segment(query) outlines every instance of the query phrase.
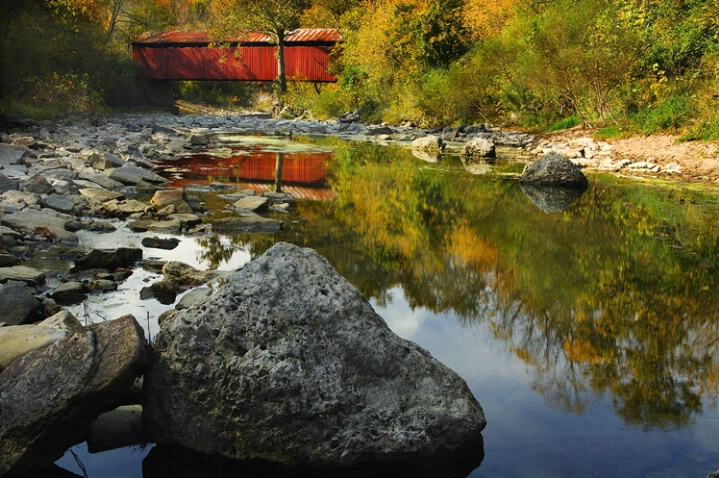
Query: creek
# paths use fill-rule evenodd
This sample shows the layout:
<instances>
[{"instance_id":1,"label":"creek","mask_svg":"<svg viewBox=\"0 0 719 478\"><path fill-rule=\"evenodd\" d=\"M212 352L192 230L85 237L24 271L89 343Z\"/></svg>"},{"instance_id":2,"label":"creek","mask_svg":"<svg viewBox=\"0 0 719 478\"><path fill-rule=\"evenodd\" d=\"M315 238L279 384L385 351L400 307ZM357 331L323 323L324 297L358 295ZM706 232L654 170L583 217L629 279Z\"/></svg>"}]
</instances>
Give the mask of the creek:
<instances>
[{"instance_id":1,"label":"creek","mask_svg":"<svg viewBox=\"0 0 719 478\"><path fill-rule=\"evenodd\" d=\"M219 195L202 187L217 181L260 192L277 188L276 166L282 164L280 188L296 198L288 211L264 214L284 222L282 233L183 237L175 252L152 251L154 258L180 260L205 269L234 270L281 240L315 249L360 290L395 333L424 347L464 378L485 411L484 460L469 476L504 477L702 477L719 468L719 414L716 406L719 372L719 189L698 189L682 183L643 182L590 174L590 186L582 195L555 208L540 209L535 198L503 174L522 169L507 156L472 173L453 155L431 163L416 158L406 149L369 143L309 140L281 142L257 138L228 138L222 149L159 164L160 171L178 187L192 186L214 216L233 215ZM143 477L142 461L153 445L90 455L82 444L73 448L91 477ZM138 288L154 278L151 273L139 272L119 291L102 297L103 308L115 303L132 312L153 336L158 314L174 305L139 299ZM112 240L114 245L139 244L138 234L120 232L95 241ZM57 464L80 474L75 458L68 452ZM90 302L75 314L99 320Z\"/></svg>"}]
</instances>

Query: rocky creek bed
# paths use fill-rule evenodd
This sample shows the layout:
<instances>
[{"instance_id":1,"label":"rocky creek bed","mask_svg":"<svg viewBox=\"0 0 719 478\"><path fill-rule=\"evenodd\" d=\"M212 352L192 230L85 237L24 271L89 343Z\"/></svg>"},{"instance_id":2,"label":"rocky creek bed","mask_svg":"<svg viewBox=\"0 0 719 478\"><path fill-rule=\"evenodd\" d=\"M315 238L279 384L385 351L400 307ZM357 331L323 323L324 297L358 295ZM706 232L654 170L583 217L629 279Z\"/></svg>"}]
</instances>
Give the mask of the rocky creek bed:
<instances>
[{"instance_id":1,"label":"rocky creek bed","mask_svg":"<svg viewBox=\"0 0 719 478\"><path fill-rule=\"evenodd\" d=\"M475 441L485 422L482 410L461 379L414 345L395 337L354 289L314 253L284 245L238 273L221 273L233 287L213 294L204 285L218 276L178 260L149 261L144 250L173 251L182 237L221 232L274 232L282 222L261 215L263 210L291 208L292 197L279 193L257 194L218 184L181 190L166 187L168 180L156 173L154 160L179 158L196 151L221 147L222 137L257 134L289 138L294 135L329 136L412 147L419 158L430 161L447 152L460 154L469 172L482 173L496 155L495 147L513 147L527 161L556 150L581 168L624 174L683 176L681 165L616 157L610 145L585 138L557 142L481 125L427 131L409 127L370 126L344 119L329 122L276 120L254 116L192 117L151 114L110 117L99 126L72 122L36 123L4 117L0 141L0 374L0 475L24 472L40 465L49 465L68 447L86 438L99 415L121 405L138 406L140 378L149 364L151 380L145 391L153 411L144 418L153 440L235 459L260 459L301 466L348 466L367 461L396 460L460 448ZM179 290L196 287L196 291L161 318L167 320L149 356L141 318L107 311L109 321L87 326L71 312L91 297L101 304L103 295L122 286L140 266L163 277L133 292L172 305ZM201 193L221 190L234 215L216 219L203 208ZM145 440L137 434L142 412L135 408L112 412L134 423L119 442ZM207 418L200 443L185 427L196 412ZM357 324L347 335L328 327L338 315ZM265 423L239 442L233 430L247 430L249 423ZM119 234L137 238L137 244L125 246L111 239ZM306 356L305 350L333 349L322 357ZM267 375L276 379L269 388L254 388ZM243 320L227 322L228 311L239 311ZM414 395L415 376L425 377L421 391ZM230 405L216 398L230 394L238 396ZM399 416L390 408L399 399L403 404ZM378 380L376 370L393 370L392 374ZM215 377L218 389L208 388L207 377ZM294 345L272 348L292 336ZM284 310L276 299L287 292ZM302 314L296 313L298 297L303 299ZM344 383L347 372L360 382ZM94 242L117 246L92 249ZM278 434L278 419L289 425ZM371 347L365 343L368 336L378 338ZM394 395L383 394L387 380ZM205 357L224 357L213 364ZM300 386L292 377L304 376ZM172 386L183 381L182 391Z\"/></svg>"},{"instance_id":2,"label":"rocky creek bed","mask_svg":"<svg viewBox=\"0 0 719 478\"><path fill-rule=\"evenodd\" d=\"M146 250L173 251L184 236L209 234L213 231L274 232L282 223L256 213L269 208L287 209L292 198L283 194L231 191L220 183L192 192L221 191L235 215L214 220L191 191L167 187L168 180L154 172L153 160L180 157L194 150L210 147L218 135L255 134L338 134L379 136L365 126L264 120L255 117L188 118L160 115L111 118L98 127L75 123L37 124L7 117L0 147L0 374L0 475L50 473L47 468L71 445L87 439L91 450L151 441L236 460L259 459L295 466L346 467L368 462L395 461L456 451L471 446L481 462L481 431L485 423L482 410L462 379L416 346L395 336L355 289L315 253L282 243L237 273L229 273L213 295L205 285L218 274L201 270L178 260L155 261L144 258ZM163 277L133 292L172 305L179 289L197 288L162 318L167 322L151 347L137 317L123 314L123 308L109 309L98 323L83 323L72 311L91 297L96 302L128 281L140 266ZM167 375L189 358L185 387L165 387L176 379ZM137 244L125 247L112 237L136 234ZM282 416L289 425L280 439L276 420ZM205 440L189 439L202 421ZM356 355L370 343L374 353ZM201 347L197 351L180 350L191 343ZM109 243L111 247L93 248L93 243ZM235 393L237 400L226 402L227 393ZM204 348L211 345L222 347L213 353ZM391 376L377 373L378 369L392 370ZM297 310L298 297L307 303ZM146 389L143 409L140 390ZM207 306L216 312L204 315ZM258 423L248 434L249 423ZM277 298L282 289L287 299Z\"/></svg>"}]
</instances>

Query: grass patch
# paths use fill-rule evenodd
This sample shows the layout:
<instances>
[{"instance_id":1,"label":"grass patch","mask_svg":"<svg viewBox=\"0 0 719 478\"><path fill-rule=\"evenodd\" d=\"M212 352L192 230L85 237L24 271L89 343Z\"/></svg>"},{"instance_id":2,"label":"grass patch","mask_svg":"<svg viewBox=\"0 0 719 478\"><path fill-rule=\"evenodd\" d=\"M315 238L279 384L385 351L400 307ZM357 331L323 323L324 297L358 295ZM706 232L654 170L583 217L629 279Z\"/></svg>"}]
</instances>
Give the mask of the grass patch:
<instances>
[{"instance_id":1,"label":"grass patch","mask_svg":"<svg viewBox=\"0 0 719 478\"><path fill-rule=\"evenodd\" d=\"M5 103L0 110L3 114L14 114L31 120L40 121L44 120L53 121L61 119L65 116L65 110L61 107L53 105L36 105L24 103L13 103Z\"/></svg>"},{"instance_id":2,"label":"grass patch","mask_svg":"<svg viewBox=\"0 0 719 478\"><path fill-rule=\"evenodd\" d=\"M674 129L675 130L685 125L691 116L691 100L685 95L675 95L667 98L660 104L656 107L643 110L632 117L632 121L637 124L643 134L653 134L657 132Z\"/></svg>"},{"instance_id":3,"label":"grass patch","mask_svg":"<svg viewBox=\"0 0 719 478\"><path fill-rule=\"evenodd\" d=\"M593 134L593 138L602 141L614 139L619 139L627 137L633 134L632 130L626 126L618 125L615 125L606 127L600 129Z\"/></svg>"},{"instance_id":4,"label":"grass patch","mask_svg":"<svg viewBox=\"0 0 719 478\"><path fill-rule=\"evenodd\" d=\"M563 130L575 127L581 123L579 119L575 116L569 116L550 125L546 130L550 132L556 131Z\"/></svg>"}]
</instances>

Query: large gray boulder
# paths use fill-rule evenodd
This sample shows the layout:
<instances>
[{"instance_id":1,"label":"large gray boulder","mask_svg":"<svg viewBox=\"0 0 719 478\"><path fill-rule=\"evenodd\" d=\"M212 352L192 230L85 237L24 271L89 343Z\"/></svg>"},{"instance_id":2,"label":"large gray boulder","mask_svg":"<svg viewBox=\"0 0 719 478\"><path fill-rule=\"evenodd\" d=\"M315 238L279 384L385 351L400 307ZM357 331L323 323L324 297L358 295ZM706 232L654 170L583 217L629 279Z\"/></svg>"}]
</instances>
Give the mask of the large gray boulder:
<instances>
[{"instance_id":1,"label":"large gray boulder","mask_svg":"<svg viewBox=\"0 0 719 478\"><path fill-rule=\"evenodd\" d=\"M281 242L234 274L204 304L180 312L163 323L155 342L156 354L145 377L144 421L151 439L164 444L177 445L203 453L235 459L262 459L288 464L330 466L346 466L370 461L387 462L451 451L474 440L485 425L484 413L463 379L418 346L395 335L357 289L337 273L328 262L313 251Z\"/></svg>"},{"instance_id":2,"label":"large gray boulder","mask_svg":"<svg viewBox=\"0 0 719 478\"><path fill-rule=\"evenodd\" d=\"M146 361L146 353L144 333L134 318L128 315L113 321L103 322L69 334L64 338L43 349L30 352L17 360L0 373L0 475L21 473L36 468L48 466L61 456L67 448L81 441L87 434L91 425L100 414L108 409L117 398L132 387L136 377L143 372Z\"/></svg>"},{"instance_id":3,"label":"large gray boulder","mask_svg":"<svg viewBox=\"0 0 719 478\"><path fill-rule=\"evenodd\" d=\"M36 289L28 286L26 282L20 281L10 280L4 285L0 284L0 304L2 304L2 310L0 313L0 322L10 325L19 325L31 322L39 318L36 313L40 306L40 301L35 296L37 293ZM8 269L4 268L0 268L0 272Z\"/></svg>"},{"instance_id":4,"label":"large gray boulder","mask_svg":"<svg viewBox=\"0 0 719 478\"><path fill-rule=\"evenodd\" d=\"M587 187L588 183L587 179L578 167L567 158L555 152L551 152L535 162L527 166L524 170L520 178L520 183L538 186L554 186L583 189Z\"/></svg>"}]
</instances>

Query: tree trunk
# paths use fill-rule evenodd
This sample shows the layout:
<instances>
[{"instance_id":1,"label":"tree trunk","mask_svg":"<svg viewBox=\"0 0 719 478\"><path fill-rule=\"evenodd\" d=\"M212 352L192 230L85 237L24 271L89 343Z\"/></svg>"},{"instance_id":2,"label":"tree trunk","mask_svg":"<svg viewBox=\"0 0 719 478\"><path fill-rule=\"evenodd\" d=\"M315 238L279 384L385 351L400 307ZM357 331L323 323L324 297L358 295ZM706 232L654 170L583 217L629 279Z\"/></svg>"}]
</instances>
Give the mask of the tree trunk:
<instances>
[{"instance_id":1,"label":"tree trunk","mask_svg":"<svg viewBox=\"0 0 719 478\"><path fill-rule=\"evenodd\" d=\"M284 30L283 32L279 32L277 36L278 40L277 61L278 59L278 75L277 82L278 80L279 89L281 93L285 93L287 90L287 84L285 68L285 57L284 53L285 41L285 35Z\"/></svg>"}]
</instances>

